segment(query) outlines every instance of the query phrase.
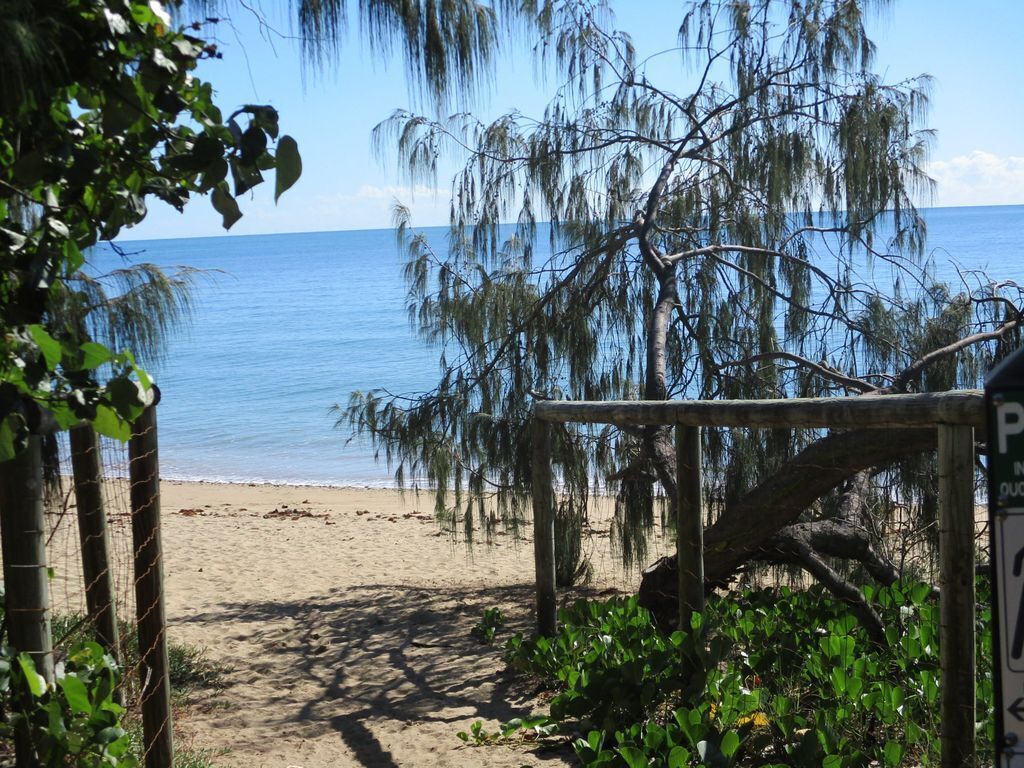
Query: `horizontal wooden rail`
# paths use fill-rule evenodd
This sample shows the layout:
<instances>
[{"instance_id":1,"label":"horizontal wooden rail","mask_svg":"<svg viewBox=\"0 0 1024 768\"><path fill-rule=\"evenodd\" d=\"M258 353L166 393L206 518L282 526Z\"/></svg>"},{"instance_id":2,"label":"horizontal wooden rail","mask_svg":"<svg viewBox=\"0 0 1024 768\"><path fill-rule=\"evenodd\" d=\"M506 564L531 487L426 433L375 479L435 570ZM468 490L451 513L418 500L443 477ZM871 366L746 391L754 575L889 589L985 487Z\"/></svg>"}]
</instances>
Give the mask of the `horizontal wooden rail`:
<instances>
[{"instance_id":1,"label":"horizontal wooden rail","mask_svg":"<svg viewBox=\"0 0 1024 768\"><path fill-rule=\"evenodd\" d=\"M621 425L677 424L689 426L843 428L865 427L880 428L926 426L940 424L969 426L984 429L984 403L982 390L961 390L952 392L821 398L801 398L769 400L685 401L540 401L535 404L534 414L539 419L551 422L603 423Z\"/></svg>"}]
</instances>

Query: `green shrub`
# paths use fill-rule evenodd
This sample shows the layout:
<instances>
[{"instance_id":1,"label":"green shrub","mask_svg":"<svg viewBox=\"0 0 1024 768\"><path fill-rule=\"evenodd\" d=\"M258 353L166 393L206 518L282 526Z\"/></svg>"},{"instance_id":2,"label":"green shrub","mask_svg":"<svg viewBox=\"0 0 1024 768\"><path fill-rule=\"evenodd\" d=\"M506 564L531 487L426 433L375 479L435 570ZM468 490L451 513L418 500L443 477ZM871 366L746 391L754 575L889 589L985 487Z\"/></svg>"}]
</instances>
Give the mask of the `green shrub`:
<instances>
[{"instance_id":1,"label":"green shrub","mask_svg":"<svg viewBox=\"0 0 1024 768\"><path fill-rule=\"evenodd\" d=\"M118 675L115 661L96 642L83 642L71 648L64 663L57 667L55 685L48 686L28 654L22 653L15 657L6 654L0 661L0 690L9 702L17 702L18 706L12 707L6 722L0 724L0 733L13 739L23 738L34 747L40 764L47 768L71 765L83 768L106 766L135 767L140 763L129 751L131 739L119 722L124 709L112 699Z\"/></svg>"},{"instance_id":2,"label":"green shrub","mask_svg":"<svg viewBox=\"0 0 1024 768\"><path fill-rule=\"evenodd\" d=\"M560 629L556 637L528 639L518 634L506 644L506 660L515 668L539 677L555 690L547 717L528 721L531 727L575 735L572 746L584 766L786 766L825 768L938 764L938 702L939 690L938 609L927 584L899 584L866 592L887 624L884 644L872 644L845 607L822 591L758 590L713 597L690 633L661 634L635 599L593 603L581 602L560 614ZM991 744L992 676L978 675L979 728ZM990 613L983 607L979 612L979 670L991 669L989 651ZM987 605L986 584L979 584L979 606Z\"/></svg>"},{"instance_id":3,"label":"green shrub","mask_svg":"<svg viewBox=\"0 0 1024 768\"><path fill-rule=\"evenodd\" d=\"M471 630L471 636L478 640L482 644L492 644L497 632L505 623L505 618L503 612L498 607L493 607L484 610L482 618Z\"/></svg>"},{"instance_id":4,"label":"green shrub","mask_svg":"<svg viewBox=\"0 0 1024 768\"><path fill-rule=\"evenodd\" d=\"M14 740L19 734L34 746L41 765L46 767L69 766L96 768L107 766L130 768L139 764L135 755L141 753L141 733L138 726L124 723L125 710L115 699L114 693L122 675L115 661L93 638L89 622L79 615L57 614L52 618L51 627L56 647L66 649L64 661L55 666L55 685L47 686L27 654L12 655L11 649L0 646L0 710L9 713L6 722L0 723L0 737ZM179 699L194 689L220 687L222 672L209 662L201 648L171 641L168 645L169 677L173 696ZM137 637L131 625L121 624L122 650L125 668L134 669L138 663ZM176 765L211 768L210 754L201 750L179 750L175 756ZM2 588L0 584L0 620L3 616Z\"/></svg>"}]
</instances>

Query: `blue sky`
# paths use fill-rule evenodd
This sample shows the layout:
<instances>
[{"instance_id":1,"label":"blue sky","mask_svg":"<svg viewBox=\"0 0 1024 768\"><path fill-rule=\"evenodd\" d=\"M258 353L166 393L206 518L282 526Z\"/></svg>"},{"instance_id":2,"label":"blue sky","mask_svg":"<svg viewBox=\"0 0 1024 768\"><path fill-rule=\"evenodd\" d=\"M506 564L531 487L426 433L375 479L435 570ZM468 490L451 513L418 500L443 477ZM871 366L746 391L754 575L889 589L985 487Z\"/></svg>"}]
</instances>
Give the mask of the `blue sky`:
<instances>
[{"instance_id":1,"label":"blue sky","mask_svg":"<svg viewBox=\"0 0 1024 768\"><path fill-rule=\"evenodd\" d=\"M263 31L251 13L238 4L214 30L224 58L204 64L200 74L214 84L221 107L228 111L243 103L270 103L280 111L282 131L297 138L304 161L303 177L275 206L270 183L240 200L244 217L229 234L248 234L389 227L391 204L397 198L412 205L414 225L425 226L447 223L447 179L442 171L436 186L410 190L393 163L382 165L371 153L370 130L395 109L413 107L401 60L382 61L356 36L357 21L337 62L322 73L302 65L298 43L290 38L289 5L281 0L263 0L262 11L277 32ZM878 70L890 81L928 72L934 79L929 125L937 131L929 169L938 186L935 206L1024 204L1024 44L1024 3L1017 0L981 0L970 7L958 0L896 0L890 9L872 20L872 35L878 46ZM539 115L553 84L536 82L525 44L500 64L489 95L476 103L474 111L491 117L516 107L525 114ZM612 0L618 26L631 34L640 56L673 46L683 3L661 0ZM154 203L145 222L122 235L123 240L222 235L219 219L205 200L196 200L181 214Z\"/></svg>"}]
</instances>

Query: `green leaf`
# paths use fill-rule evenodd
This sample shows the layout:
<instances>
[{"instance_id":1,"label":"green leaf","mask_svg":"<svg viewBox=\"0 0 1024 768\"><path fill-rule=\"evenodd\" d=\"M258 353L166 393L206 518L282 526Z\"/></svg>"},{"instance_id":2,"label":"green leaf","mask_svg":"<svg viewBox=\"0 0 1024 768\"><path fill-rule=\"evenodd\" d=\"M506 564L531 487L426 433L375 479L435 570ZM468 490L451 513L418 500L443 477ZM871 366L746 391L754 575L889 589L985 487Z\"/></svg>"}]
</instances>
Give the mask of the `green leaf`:
<instances>
[{"instance_id":1,"label":"green leaf","mask_svg":"<svg viewBox=\"0 0 1024 768\"><path fill-rule=\"evenodd\" d=\"M892 707L897 710L902 706L905 700L905 695L903 689L897 686L893 686L889 691L889 697Z\"/></svg>"},{"instance_id":2,"label":"green leaf","mask_svg":"<svg viewBox=\"0 0 1024 768\"><path fill-rule=\"evenodd\" d=\"M275 201L299 179L302 171L302 165L297 143L292 137L286 135L281 137L277 145L276 157L277 167L275 187Z\"/></svg>"},{"instance_id":3,"label":"green leaf","mask_svg":"<svg viewBox=\"0 0 1024 768\"><path fill-rule=\"evenodd\" d=\"M919 583L912 587L911 592L911 599L914 605L919 606L923 605L932 594L932 588L931 584Z\"/></svg>"},{"instance_id":4,"label":"green leaf","mask_svg":"<svg viewBox=\"0 0 1024 768\"><path fill-rule=\"evenodd\" d=\"M107 387L108 393L111 403L118 413L127 418L134 419L141 409L152 402L152 392L139 382L125 377L119 377L109 380Z\"/></svg>"},{"instance_id":5,"label":"green leaf","mask_svg":"<svg viewBox=\"0 0 1024 768\"><path fill-rule=\"evenodd\" d=\"M45 706L48 718L48 736L53 739L59 742L64 738L67 733L67 728L65 724L61 705L59 701L55 699L51 699Z\"/></svg>"},{"instance_id":6,"label":"green leaf","mask_svg":"<svg viewBox=\"0 0 1024 768\"><path fill-rule=\"evenodd\" d=\"M737 732L733 731L728 731L722 738L720 746L720 751L727 757L732 757L739 747L740 743L740 738Z\"/></svg>"},{"instance_id":7,"label":"green leaf","mask_svg":"<svg viewBox=\"0 0 1024 768\"><path fill-rule=\"evenodd\" d=\"M92 708L87 689L83 681L73 674L68 674L62 679L58 683L63 691L68 704L73 711L78 713L87 714L91 712Z\"/></svg>"},{"instance_id":8,"label":"green leaf","mask_svg":"<svg viewBox=\"0 0 1024 768\"><path fill-rule=\"evenodd\" d=\"M80 348L83 354L81 366L81 370L92 370L112 359L114 355L113 352L106 347L95 342L85 342Z\"/></svg>"},{"instance_id":9,"label":"green leaf","mask_svg":"<svg viewBox=\"0 0 1024 768\"><path fill-rule=\"evenodd\" d=\"M222 184L217 185L214 189L211 196L211 201L214 208L222 216L224 229L230 229L242 216L236 201L226 189L226 185Z\"/></svg>"},{"instance_id":10,"label":"green leaf","mask_svg":"<svg viewBox=\"0 0 1024 768\"><path fill-rule=\"evenodd\" d=\"M264 153L267 147L267 134L260 128L255 125L251 125L242 135L241 144L241 158L244 163L249 164L254 163L257 158Z\"/></svg>"},{"instance_id":11,"label":"green leaf","mask_svg":"<svg viewBox=\"0 0 1024 768\"><path fill-rule=\"evenodd\" d=\"M629 768L646 768L649 764L648 758L645 752L635 747L619 747L617 750Z\"/></svg>"},{"instance_id":12,"label":"green leaf","mask_svg":"<svg viewBox=\"0 0 1024 768\"><path fill-rule=\"evenodd\" d=\"M96 736L97 743L102 744L109 744L119 739L125 735L125 731L119 726L110 726L99 731Z\"/></svg>"},{"instance_id":13,"label":"green leaf","mask_svg":"<svg viewBox=\"0 0 1024 768\"><path fill-rule=\"evenodd\" d=\"M206 192L213 188L227 177L228 169L228 162L222 157L218 157L210 162L203 172L199 187L199 192Z\"/></svg>"},{"instance_id":14,"label":"green leaf","mask_svg":"<svg viewBox=\"0 0 1024 768\"><path fill-rule=\"evenodd\" d=\"M28 435L27 425L22 414L16 413L8 413L0 423L0 462L8 461L14 458L25 446Z\"/></svg>"},{"instance_id":15,"label":"green leaf","mask_svg":"<svg viewBox=\"0 0 1024 768\"><path fill-rule=\"evenodd\" d=\"M263 182L263 177L258 168L252 165L247 164L244 160L236 157L232 157L229 164L231 169L234 186L234 193L236 197L243 194L259 184Z\"/></svg>"},{"instance_id":16,"label":"green leaf","mask_svg":"<svg viewBox=\"0 0 1024 768\"><path fill-rule=\"evenodd\" d=\"M34 341L40 350L46 362L48 370L55 370L61 359L61 345L40 325L37 324L28 326L28 330Z\"/></svg>"},{"instance_id":17,"label":"green leaf","mask_svg":"<svg viewBox=\"0 0 1024 768\"><path fill-rule=\"evenodd\" d=\"M890 740L885 745L883 752L886 766L899 766L902 760L905 750L900 743Z\"/></svg>"},{"instance_id":18,"label":"green leaf","mask_svg":"<svg viewBox=\"0 0 1024 768\"><path fill-rule=\"evenodd\" d=\"M131 437L131 425L119 416L111 407L102 404L97 407L96 417L92 421L95 430L101 434L125 442Z\"/></svg>"},{"instance_id":19,"label":"green leaf","mask_svg":"<svg viewBox=\"0 0 1024 768\"><path fill-rule=\"evenodd\" d=\"M687 768L690 760L690 752L682 746L674 746L669 754L667 762L668 768Z\"/></svg>"},{"instance_id":20,"label":"green leaf","mask_svg":"<svg viewBox=\"0 0 1024 768\"><path fill-rule=\"evenodd\" d=\"M37 698L44 694L46 686L46 681L36 670L33 660L29 654L23 652L18 655L18 662L27 684L32 695Z\"/></svg>"},{"instance_id":21,"label":"green leaf","mask_svg":"<svg viewBox=\"0 0 1024 768\"><path fill-rule=\"evenodd\" d=\"M277 112L273 107L262 105L245 105L243 109L251 112L255 124L266 131L272 138L276 139L278 135L278 123L279 117Z\"/></svg>"}]
</instances>

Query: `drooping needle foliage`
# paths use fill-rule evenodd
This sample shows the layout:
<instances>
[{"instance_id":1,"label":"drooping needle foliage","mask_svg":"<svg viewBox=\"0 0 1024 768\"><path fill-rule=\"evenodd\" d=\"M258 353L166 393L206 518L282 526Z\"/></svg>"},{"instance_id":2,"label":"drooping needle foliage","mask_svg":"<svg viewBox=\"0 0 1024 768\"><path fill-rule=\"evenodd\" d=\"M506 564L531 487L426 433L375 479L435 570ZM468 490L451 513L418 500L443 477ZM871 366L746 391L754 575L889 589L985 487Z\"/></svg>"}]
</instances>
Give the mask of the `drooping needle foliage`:
<instances>
[{"instance_id":1,"label":"drooping needle foliage","mask_svg":"<svg viewBox=\"0 0 1024 768\"><path fill-rule=\"evenodd\" d=\"M1017 289L975 276L956 289L934 284L924 261L925 229L914 203L927 197L927 76L889 83L873 71L874 47L865 33L865 17L875 3L825 0L761 0L687 3L672 51L638 61L631 41L601 0L551 0L518 6L541 29L535 52L557 71L560 85L541 117L512 112L486 123L465 112L440 120L400 110L376 129L378 151L395 152L412 179L431 178L442 155L465 159L451 186L451 228L447 243L427 242L398 210L399 235L408 251L409 314L414 325L439 348L440 376L433 391L397 398L385 392L355 393L343 417L371 438L401 479L414 478L433 487L439 510L464 531L523 521L531 474L528 424L534 399L764 398L940 389L975 382L988 361L1004 352L1018 332ZM931 444L922 436L902 442L899 452L880 450L859 431L842 438L817 431L706 432L708 495L719 548L707 570L712 581L727 579L751 559L797 563L820 575L819 552L770 538L799 519L835 518L843 492L858 491L847 521L860 517L872 490L854 480L862 470L922 495L921 473L902 475L893 463ZM553 456L564 494L559 513L562 545L577 538L587 495L596 484L617 487L616 532L627 562L643 558L658 487L673 496L674 450L669 429L584 430L567 427L557 433ZM784 499L758 491L842 455L844 464L827 485L793 482L798 491ZM743 539L752 519L761 520L760 534ZM561 579L577 569L562 565Z\"/></svg>"}]
</instances>

